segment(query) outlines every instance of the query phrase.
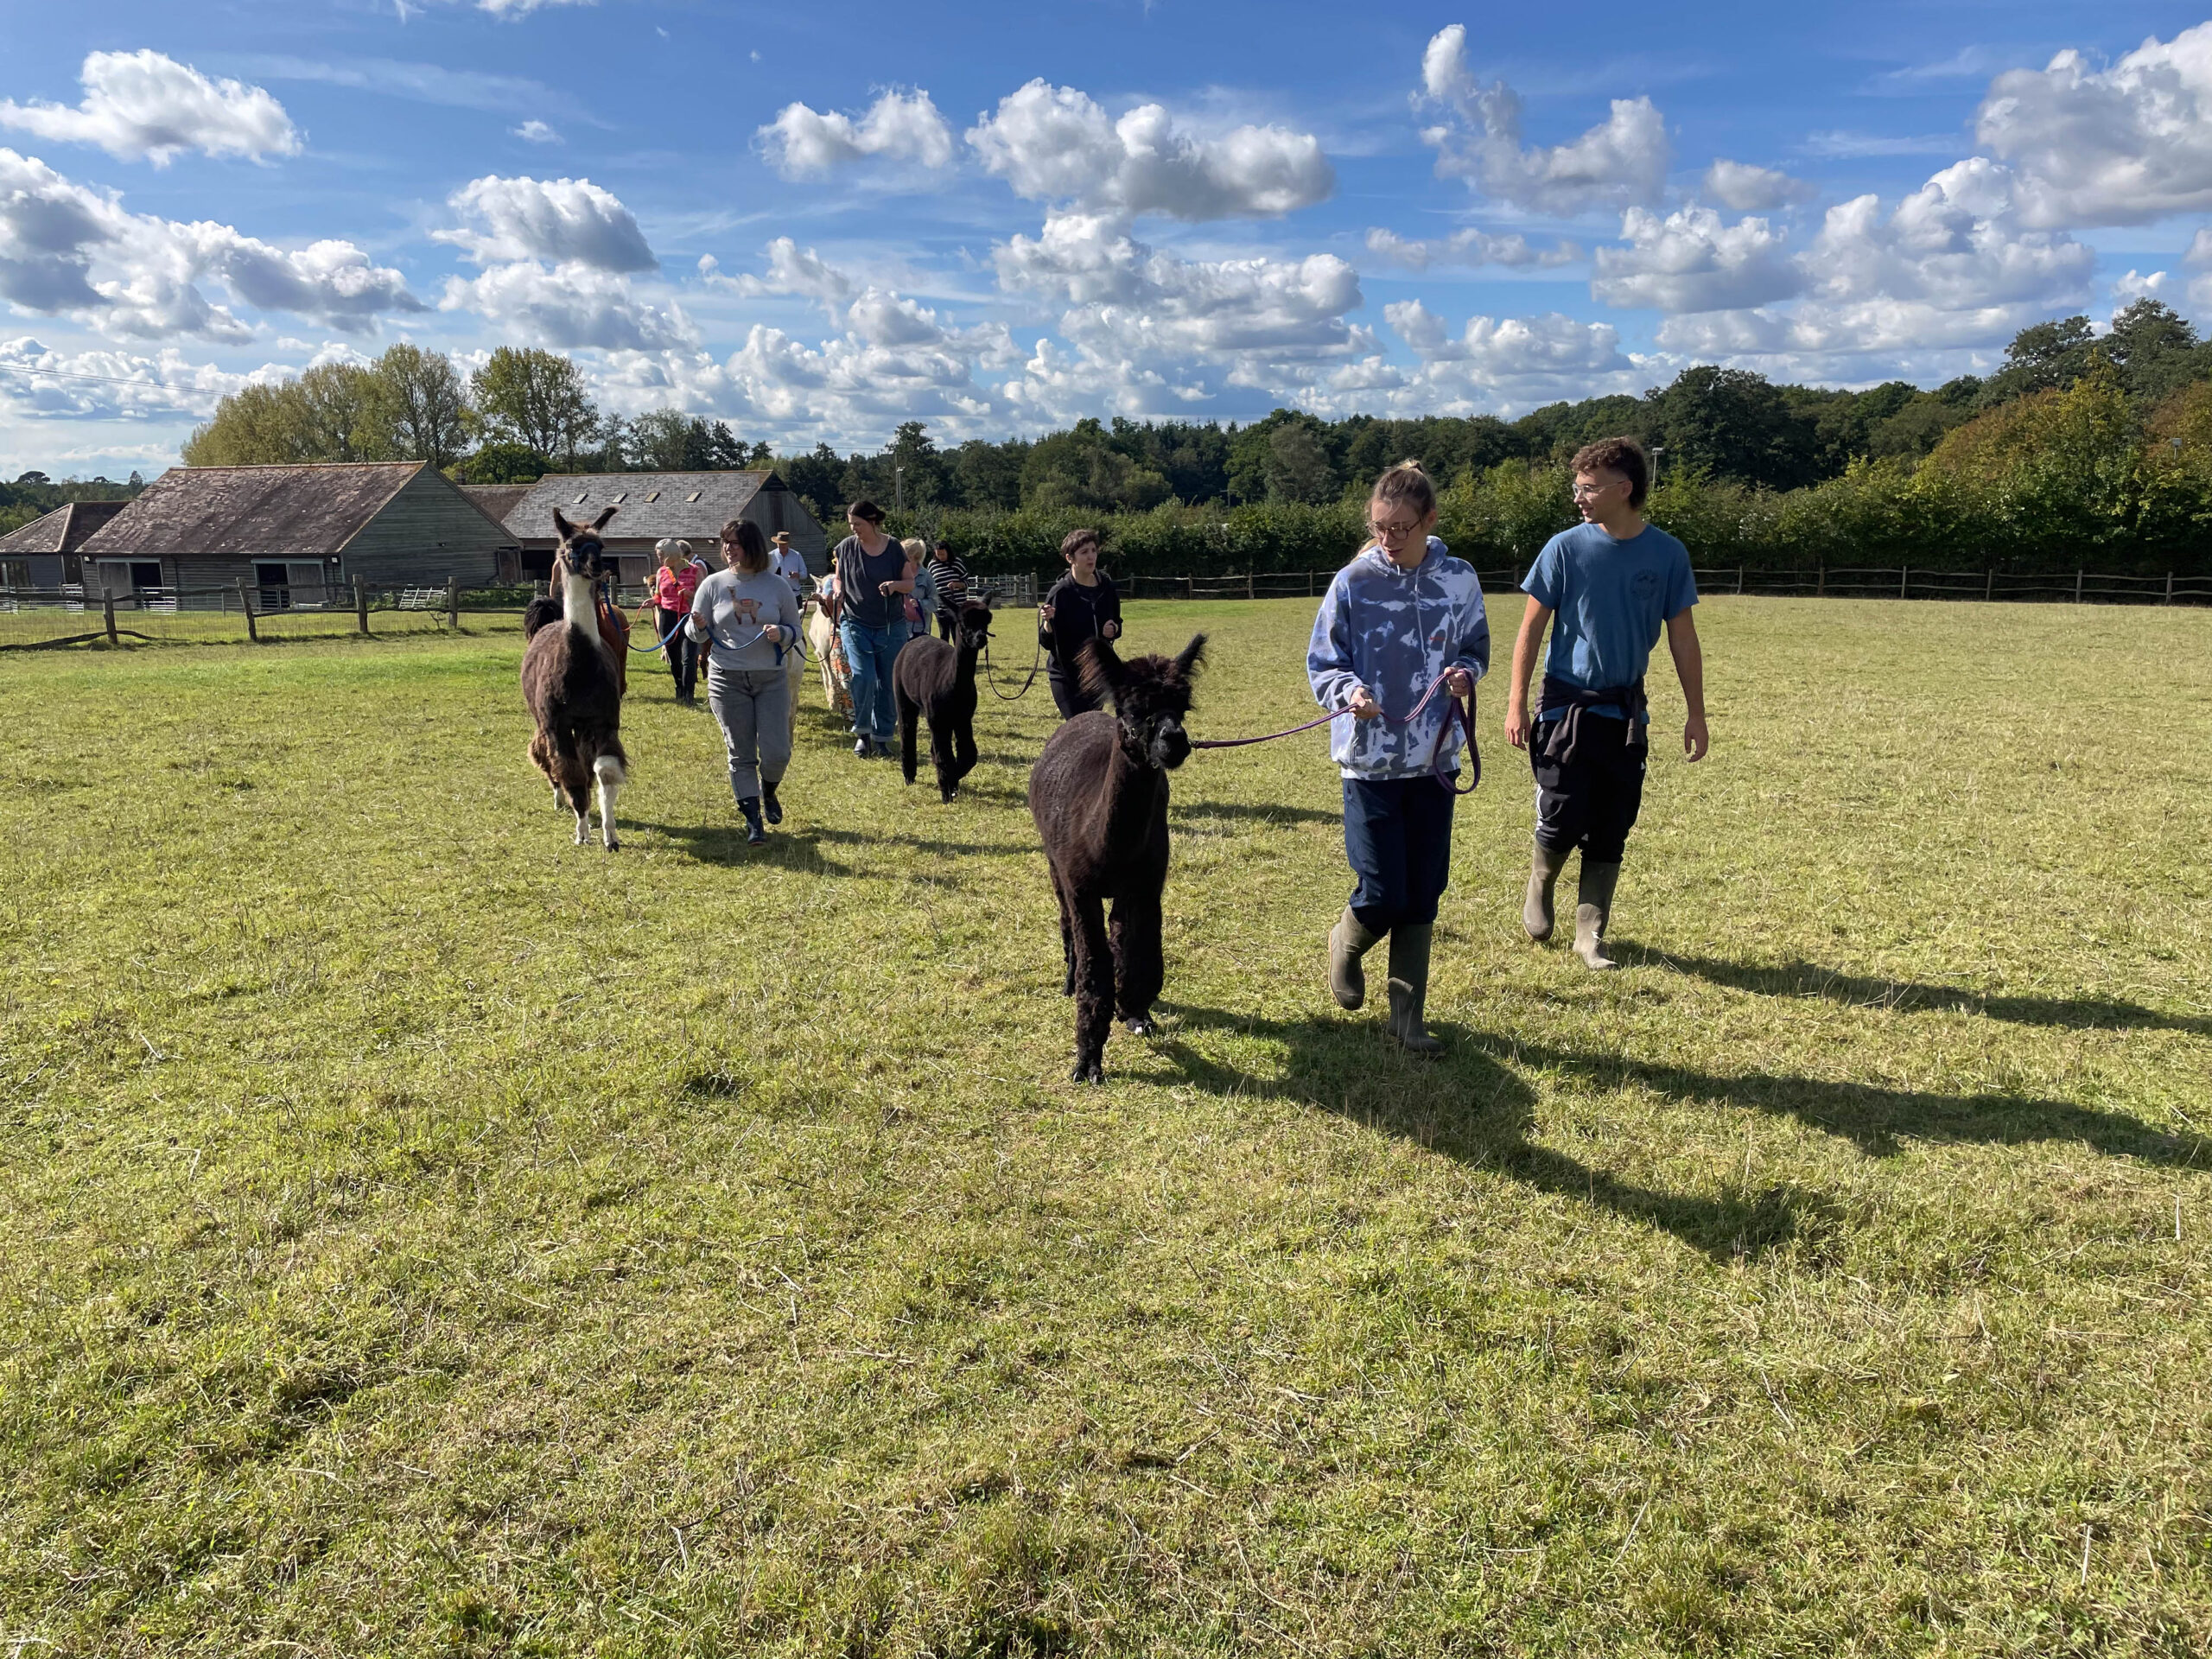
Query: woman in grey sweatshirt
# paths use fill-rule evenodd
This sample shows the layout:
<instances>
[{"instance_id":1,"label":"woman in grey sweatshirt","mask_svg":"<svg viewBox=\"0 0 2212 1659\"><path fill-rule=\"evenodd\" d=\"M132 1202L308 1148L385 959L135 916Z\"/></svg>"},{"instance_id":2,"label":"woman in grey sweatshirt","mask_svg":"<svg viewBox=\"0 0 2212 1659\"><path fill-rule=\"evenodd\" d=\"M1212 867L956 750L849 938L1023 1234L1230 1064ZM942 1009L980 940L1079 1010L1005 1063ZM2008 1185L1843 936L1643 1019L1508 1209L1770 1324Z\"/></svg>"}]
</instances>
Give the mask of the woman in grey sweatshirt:
<instances>
[{"instance_id":1,"label":"woman in grey sweatshirt","mask_svg":"<svg viewBox=\"0 0 2212 1659\"><path fill-rule=\"evenodd\" d=\"M690 639L708 642L708 702L725 736L732 790L754 846L766 842L765 823L780 823L784 813L777 792L791 758L791 685L785 658L799 645L801 621L798 601L788 581L777 570L762 532L750 522L734 520L721 531L721 548L728 569L701 582L686 627Z\"/></svg>"}]
</instances>

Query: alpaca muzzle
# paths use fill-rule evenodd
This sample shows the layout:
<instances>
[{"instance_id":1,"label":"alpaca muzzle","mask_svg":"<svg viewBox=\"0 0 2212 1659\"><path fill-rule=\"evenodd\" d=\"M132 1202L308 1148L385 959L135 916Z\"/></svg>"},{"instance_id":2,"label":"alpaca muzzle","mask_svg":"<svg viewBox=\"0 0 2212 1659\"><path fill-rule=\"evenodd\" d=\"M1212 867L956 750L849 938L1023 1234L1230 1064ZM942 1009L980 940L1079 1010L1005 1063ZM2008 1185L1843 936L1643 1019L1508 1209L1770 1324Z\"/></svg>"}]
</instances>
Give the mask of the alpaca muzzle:
<instances>
[{"instance_id":1,"label":"alpaca muzzle","mask_svg":"<svg viewBox=\"0 0 2212 1659\"><path fill-rule=\"evenodd\" d=\"M1168 771L1179 767L1192 752L1192 744L1179 721L1170 718L1160 721L1154 729L1148 748L1149 756L1155 766Z\"/></svg>"}]
</instances>

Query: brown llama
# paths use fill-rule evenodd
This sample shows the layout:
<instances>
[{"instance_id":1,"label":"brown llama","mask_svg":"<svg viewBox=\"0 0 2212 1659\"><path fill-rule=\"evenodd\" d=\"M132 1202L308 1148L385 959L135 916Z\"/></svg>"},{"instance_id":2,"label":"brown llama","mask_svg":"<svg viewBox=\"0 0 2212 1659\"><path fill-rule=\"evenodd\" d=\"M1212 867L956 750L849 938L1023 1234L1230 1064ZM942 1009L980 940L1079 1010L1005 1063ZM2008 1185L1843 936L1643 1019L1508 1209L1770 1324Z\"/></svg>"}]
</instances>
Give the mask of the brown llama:
<instances>
[{"instance_id":1,"label":"brown llama","mask_svg":"<svg viewBox=\"0 0 2212 1659\"><path fill-rule=\"evenodd\" d=\"M1111 701L1113 710L1081 713L1062 724L1048 741L1033 772L1027 799L1044 845L1059 906L1065 976L1062 991L1077 1001L1075 1081L1103 1082L1103 1051L1116 1011L1133 1035L1150 1034L1152 1006L1164 983L1161 898L1169 861L1167 772L1185 760L1192 747L1182 723L1191 707L1192 676L1203 658L1205 635L1199 633L1173 658L1149 654L1122 662L1105 639L1095 639L1084 646L1082 677L1086 693ZM1112 900L1110 940L1103 907Z\"/></svg>"},{"instance_id":2,"label":"brown llama","mask_svg":"<svg viewBox=\"0 0 2212 1659\"><path fill-rule=\"evenodd\" d=\"M556 804L574 810L577 846L588 840L588 810L593 785L597 786L602 843L608 852L620 849L613 817L617 793L626 779L626 758L619 734L621 696L620 667L604 635L597 597L599 583L610 567L598 533L614 512L610 507L588 526L574 525L556 508L553 519L562 543L553 567L560 594L559 609L537 601L524 619L528 640L519 677L525 702L537 725L529 755L552 785Z\"/></svg>"},{"instance_id":3,"label":"brown llama","mask_svg":"<svg viewBox=\"0 0 2212 1659\"><path fill-rule=\"evenodd\" d=\"M893 683L901 734L901 769L908 785L916 781L918 724L925 718L929 730L929 749L942 801L950 803L961 781L977 765L978 754L973 730L977 699L976 678L979 657L988 643L991 613L988 601L969 601L958 613L956 645L920 635L903 648L895 660Z\"/></svg>"}]
</instances>

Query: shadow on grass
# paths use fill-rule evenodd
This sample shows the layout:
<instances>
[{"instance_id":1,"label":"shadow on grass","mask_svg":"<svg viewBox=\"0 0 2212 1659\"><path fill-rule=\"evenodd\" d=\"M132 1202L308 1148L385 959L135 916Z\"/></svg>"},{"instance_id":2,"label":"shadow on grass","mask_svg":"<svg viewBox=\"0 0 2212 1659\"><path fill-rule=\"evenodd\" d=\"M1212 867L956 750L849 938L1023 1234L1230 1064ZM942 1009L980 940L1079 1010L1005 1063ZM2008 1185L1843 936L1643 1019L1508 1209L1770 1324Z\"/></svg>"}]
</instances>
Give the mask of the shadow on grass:
<instances>
[{"instance_id":1,"label":"shadow on grass","mask_svg":"<svg viewBox=\"0 0 2212 1659\"><path fill-rule=\"evenodd\" d=\"M1170 801L1171 822L1207 817L1283 823L1322 823L1334 825L1342 823L1343 812L1271 804L1204 800L1176 800Z\"/></svg>"},{"instance_id":2,"label":"shadow on grass","mask_svg":"<svg viewBox=\"0 0 2212 1659\"><path fill-rule=\"evenodd\" d=\"M1689 975L1713 983L1761 995L1818 998L1853 1007L1976 1014L2012 1023L2084 1029L2173 1030L2212 1036L2212 1017L2168 1014L2122 1000L2096 996L2060 997L1991 995L1962 988L1848 975L1797 959L1767 966L1663 952L1625 946L1624 959Z\"/></svg>"},{"instance_id":3,"label":"shadow on grass","mask_svg":"<svg viewBox=\"0 0 2212 1659\"><path fill-rule=\"evenodd\" d=\"M953 841L907 833L868 833L853 830L826 828L812 832L822 841L859 846L900 845L931 854L1003 857L1022 855L1033 849L1024 844L992 844ZM964 795L969 790L964 781L961 788ZM959 804L957 799L951 805L956 810ZM932 792L931 804L936 804Z\"/></svg>"},{"instance_id":4,"label":"shadow on grass","mask_svg":"<svg viewBox=\"0 0 2212 1659\"><path fill-rule=\"evenodd\" d=\"M1799 1190L1777 1187L1723 1197L1695 1197L1660 1192L1628 1182L1529 1139L1536 1095L1528 1082L1475 1034L1452 1027L1434 1027L1448 1045L1445 1055L1430 1063L1391 1050L1376 1023L1366 1019L1268 1020L1186 1005L1167 1005L1173 1018L1153 1046L1184 1078L1213 1092L1294 1098L1411 1141L1475 1167L1489 1166L1538 1191L1579 1200L1668 1232L1717 1262L1754 1256L1796 1241L1815 1258L1823 1256L1840 1225L1835 1207ZM1284 1045L1288 1061L1281 1077L1259 1077L1201 1053L1175 1035L1178 1028L1254 1034Z\"/></svg>"},{"instance_id":5,"label":"shadow on grass","mask_svg":"<svg viewBox=\"0 0 2212 1659\"><path fill-rule=\"evenodd\" d=\"M1992 1092L1954 1095L1757 1072L1732 1076L1514 1042L1508 1051L1520 1065L1571 1071L1599 1088L1615 1088L1631 1084L1679 1099L1703 1101L1790 1116L1812 1127L1847 1138L1866 1156L1897 1155L1903 1140L2007 1146L2048 1141L2075 1142L2107 1155L2131 1157L2158 1165L2212 1169L2212 1140L2160 1129L2139 1119L2062 1100ZM1494 1052L1509 1046L1500 1039L1477 1036L1475 1042Z\"/></svg>"},{"instance_id":6,"label":"shadow on grass","mask_svg":"<svg viewBox=\"0 0 2212 1659\"><path fill-rule=\"evenodd\" d=\"M728 866L769 865L799 870L808 874L847 876L855 874L852 868L824 856L817 843L833 836L830 831L771 830L766 846L751 847L742 822L728 824L670 824L618 818L618 829L652 831L677 843L702 862Z\"/></svg>"}]
</instances>

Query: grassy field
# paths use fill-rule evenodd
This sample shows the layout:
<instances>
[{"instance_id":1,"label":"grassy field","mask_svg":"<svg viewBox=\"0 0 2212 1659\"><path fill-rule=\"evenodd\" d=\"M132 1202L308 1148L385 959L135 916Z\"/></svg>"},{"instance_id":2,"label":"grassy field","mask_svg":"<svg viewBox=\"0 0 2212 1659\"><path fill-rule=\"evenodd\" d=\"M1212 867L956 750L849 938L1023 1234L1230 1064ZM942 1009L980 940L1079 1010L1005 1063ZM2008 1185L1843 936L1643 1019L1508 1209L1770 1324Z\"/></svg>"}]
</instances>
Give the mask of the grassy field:
<instances>
[{"instance_id":1,"label":"grassy field","mask_svg":"<svg viewBox=\"0 0 2212 1659\"><path fill-rule=\"evenodd\" d=\"M2190 1654L2212 1646L2212 614L1724 599L1704 606L1716 750L1694 769L1658 749L1615 925L1631 965L1603 977L1518 935L1531 791L1484 702L1488 781L1461 809L1430 1009L1450 1053L1424 1067L1326 1001L1320 940L1349 884L1322 736L1194 758L1177 777L1163 1032L1109 1045L1105 1089L1073 1086L1054 910L1022 798L1050 702L984 703L982 767L954 805L849 753L810 699L780 837L746 849L709 718L634 680L621 854L576 849L525 760L514 635L0 657L8 868L0 1001L0 1654ZM1215 638L1194 729L1229 736L1304 719L1305 602L1131 607L1138 647ZM1661 731L1681 707L1654 672Z\"/></svg>"}]
</instances>

